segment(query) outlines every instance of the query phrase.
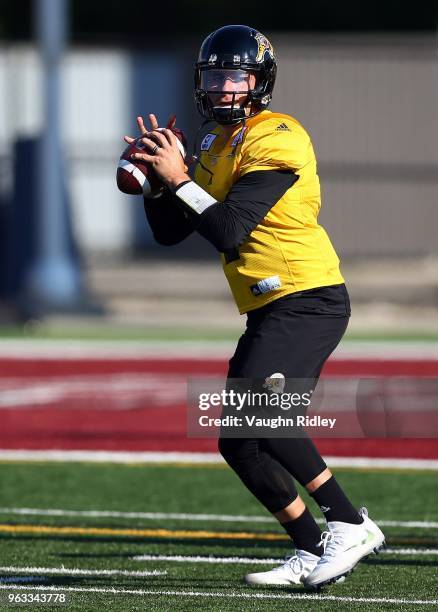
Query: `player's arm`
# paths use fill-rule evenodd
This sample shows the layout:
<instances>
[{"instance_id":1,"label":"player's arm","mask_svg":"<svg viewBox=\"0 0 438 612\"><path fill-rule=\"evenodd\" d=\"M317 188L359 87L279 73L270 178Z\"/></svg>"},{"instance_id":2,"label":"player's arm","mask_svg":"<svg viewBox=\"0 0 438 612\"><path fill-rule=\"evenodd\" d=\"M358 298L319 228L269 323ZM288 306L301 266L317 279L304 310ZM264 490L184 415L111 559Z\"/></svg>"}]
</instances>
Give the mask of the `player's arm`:
<instances>
[{"instance_id":1,"label":"player's arm","mask_svg":"<svg viewBox=\"0 0 438 612\"><path fill-rule=\"evenodd\" d=\"M161 195L155 198L144 198L144 208L146 216L154 237L157 242L162 245L167 246L178 244L193 232L193 227L187 218L187 214L175 205L175 197L169 189L164 189ZM149 113L150 131L148 131L141 116L137 117L137 122L140 133L142 136L151 135L153 131L160 129L155 114ZM184 179L186 169L183 163L181 167L180 155L177 155L176 163L177 171ZM177 117L173 116L168 121L167 128L173 128ZM130 144L135 140L131 137L125 136L124 140Z\"/></svg>"},{"instance_id":2,"label":"player's arm","mask_svg":"<svg viewBox=\"0 0 438 612\"><path fill-rule=\"evenodd\" d=\"M273 169L249 172L243 176L233 185L224 202L219 203L193 181L185 181L174 190L182 208L187 211L189 221L194 229L216 247L218 251L223 252L238 248L284 194L297 180L298 176L291 171Z\"/></svg>"},{"instance_id":3,"label":"player's arm","mask_svg":"<svg viewBox=\"0 0 438 612\"><path fill-rule=\"evenodd\" d=\"M279 121L275 120L264 122L249 132L242 146L242 153L238 168L239 178L233 185L224 202L218 203L209 195L193 182L187 182L176 186L175 193L189 212L189 217L197 231L212 243L221 252L226 253L237 249L261 222L271 209L294 184L299 178L299 170L307 161L307 137L303 137L291 127L286 130L276 130Z\"/></svg>"},{"instance_id":4,"label":"player's arm","mask_svg":"<svg viewBox=\"0 0 438 612\"><path fill-rule=\"evenodd\" d=\"M282 161L287 157L280 152L285 146L289 148L289 142L282 142L282 146L276 160L272 160L271 145L272 134L267 138L257 139L264 144L258 147L256 156L245 154L241 166L241 176L231 189L224 202L219 203L188 176L184 168L184 164L176 146L176 138L170 130L148 133L142 141L150 151L155 151L154 156L150 153L133 154L135 158L150 162L163 181L177 196L175 200L187 214L187 220L191 223L192 227L207 239L222 253L238 247L247 237L298 178L292 169L295 165Z\"/></svg>"},{"instance_id":5,"label":"player's arm","mask_svg":"<svg viewBox=\"0 0 438 612\"><path fill-rule=\"evenodd\" d=\"M144 198L144 210L154 238L160 245L171 246L179 243L189 236L194 230L192 223L188 220L187 215L183 209L175 204L176 198L167 188L159 198Z\"/></svg>"}]
</instances>

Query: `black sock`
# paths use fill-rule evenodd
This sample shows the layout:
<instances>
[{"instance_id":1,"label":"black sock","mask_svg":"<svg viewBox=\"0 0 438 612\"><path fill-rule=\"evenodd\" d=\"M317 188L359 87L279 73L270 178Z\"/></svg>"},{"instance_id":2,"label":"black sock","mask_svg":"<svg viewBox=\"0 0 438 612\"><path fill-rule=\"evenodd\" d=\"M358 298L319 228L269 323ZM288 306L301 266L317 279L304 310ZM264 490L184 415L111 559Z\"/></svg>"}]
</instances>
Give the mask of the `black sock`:
<instances>
[{"instance_id":1,"label":"black sock","mask_svg":"<svg viewBox=\"0 0 438 612\"><path fill-rule=\"evenodd\" d=\"M296 549L304 550L318 556L321 556L323 552L323 548L317 546L321 538L321 531L307 507L302 514L297 519L282 523L282 526L286 531L293 541Z\"/></svg>"},{"instance_id":2,"label":"black sock","mask_svg":"<svg viewBox=\"0 0 438 612\"><path fill-rule=\"evenodd\" d=\"M327 521L339 521L354 524L360 524L364 521L351 503L333 476L311 494L318 504Z\"/></svg>"}]
</instances>

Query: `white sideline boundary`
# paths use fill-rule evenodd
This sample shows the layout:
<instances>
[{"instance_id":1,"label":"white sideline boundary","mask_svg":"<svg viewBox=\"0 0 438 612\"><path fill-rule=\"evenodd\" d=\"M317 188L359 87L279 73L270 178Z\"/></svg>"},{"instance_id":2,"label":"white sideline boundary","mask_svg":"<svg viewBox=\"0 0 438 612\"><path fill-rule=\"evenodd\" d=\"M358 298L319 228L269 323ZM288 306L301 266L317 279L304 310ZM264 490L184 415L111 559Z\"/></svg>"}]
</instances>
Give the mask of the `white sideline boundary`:
<instances>
[{"instance_id":1,"label":"white sideline boundary","mask_svg":"<svg viewBox=\"0 0 438 612\"><path fill-rule=\"evenodd\" d=\"M240 515L185 513L143 512L110 511L104 510L79 510L48 508L32 508L0 507L0 514L25 516L64 517L107 518L141 519L152 520L176 520L200 522L208 521L219 522L235 522L266 523L275 524L277 520L270 516L248 515ZM438 529L438 522L432 521L405 521L383 520L374 519L380 527L388 527ZM321 524L325 523L323 518L315 520Z\"/></svg>"},{"instance_id":2,"label":"white sideline boundary","mask_svg":"<svg viewBox=\"0 0 438 612\"><path fill-rule=\"evenodd\" d=\"M163 576L167 575L167 571L152 570L146 571L137 571L121 570L117 569L113 570L101 570L74 568L66 568L63 566L59 568L53 567L32 567L0 566L0 572L24 574L45 575L85 576L107 576L144 577ZM0 584L2 580L0 576Z\"/></svg>"},{"instance_id":3,"label":"white sideline boundary","mask_svg":"<svg viewBox=\"0 0 438 612\"><path fill-rule=\"evenodd\" d=\"M146 596L160 596L222 598L242 599L251 600L282 600L295 601L299 600L318 601L329 601L347 603L376 603L400 605L438 605L438 599L428 600L414 600L402 598L377 598L355 597L309 594L303 593L283 594L257 593L248 593L232 591L226 592L181 591L171 590L135 589L124 589L89 587L35 586L25 586L8 584L6 585L0 585L0 590L13 590L68 592L115 594Z\"/></svg>"},{"instance_id":4,"label":"white sideline boundary","mask_svg":"<svg viewBox=\"0 0 438 612\"><path fill-rule=\"evenodd\" d=\"M119 360L125 358L157 358L165 360L180 359L230 358L234 351L237 340L243 330L236 329L236 340L139 340L108 340L21 338L2 339L0 343L0 358L26 359L30 358L47 359L59 358L83 360L101 358ZM404 360L438 359L438 341L411 341L397 340L393 341L351 340L347 338L337 347L331 359L372 359L378 361L389 359Z\"/></svg>"},{"instance_id":5,"label":"white sideline boundary","mask_svg":"<svg viewBox=\"0 0 438 612\"><path fill-rule=\"evenodd\" d=\"M182 452L126 451L73 450L38 450L16 449L0 449L0 461L29 461L62 462L125 463L142 463L147 464L151 463L188 464L218 464L227 465L219 453L199 452ZM348 457L324 456L326 463L331 467L398 469L438 470L438 459L390 458L362 457Z\"/></svg>"},{"instance_id":6,"label":"white sideline boundary","mask_svg":"<svg viewBox=\"0 0 438 612\"><path fill-rule=\"evenodd\" d=\"M236 342L227 340L207 341L200 341L180 340L176 341L164 340L160 341L152 340L100 340L62 339L5 339L0 341L0 357L16 359L47 359L77 360L84 361L98 359L114 360L152 358L167 361L177 359L193 359L201 361L208 359L223 359L228 358L233 354L239 333L237 330L236 335Z\"/></svg>"}]
</instances>

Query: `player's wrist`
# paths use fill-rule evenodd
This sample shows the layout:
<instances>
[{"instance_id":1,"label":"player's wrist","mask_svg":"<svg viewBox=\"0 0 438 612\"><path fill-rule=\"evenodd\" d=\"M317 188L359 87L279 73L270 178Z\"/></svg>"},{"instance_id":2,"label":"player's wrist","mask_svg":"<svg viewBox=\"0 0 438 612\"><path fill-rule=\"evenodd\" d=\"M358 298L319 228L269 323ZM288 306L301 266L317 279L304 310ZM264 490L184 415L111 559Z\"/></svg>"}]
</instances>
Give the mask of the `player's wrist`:
<instances>
[{"instance_id":1,"label":"player's wrist","mask_svg":"<svg viewBox=\"0 0 438 612\"><path fill-rule=\"evenodd\" d=\"M218 202L210 194L203 189L195 182L191 180L186 180L178 185L174 193L182 202L194 212L200 215L208 208Z\"/></svg>"},{"instance_id":2,"label":"player's wrist","mask_svg":"<svg viewBox=\"0 0 438 612\"><path fill-rule=\"evenodd\" d=\"M172 191L174 194L177 190L177 189L185 183L189 182L192 180L188 174L184 173L179 175L178 175L167 181L167 185Z\"/></svg>"}]
</instances>

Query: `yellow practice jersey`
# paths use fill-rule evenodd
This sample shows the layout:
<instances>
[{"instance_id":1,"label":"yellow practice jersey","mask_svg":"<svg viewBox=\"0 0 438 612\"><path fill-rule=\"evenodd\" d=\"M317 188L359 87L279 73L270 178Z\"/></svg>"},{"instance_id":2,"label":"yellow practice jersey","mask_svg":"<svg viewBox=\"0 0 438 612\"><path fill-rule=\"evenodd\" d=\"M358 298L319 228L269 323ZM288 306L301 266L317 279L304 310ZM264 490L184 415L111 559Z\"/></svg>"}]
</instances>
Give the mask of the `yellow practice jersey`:
<instances>
[{"instance_id":1,"label":"yellow practice jersey","mask_svg":"<svg viewBox=\"0 0 438 612\"><path fill-rule=\"evenodd\" d=\"M238 249L238 254L231 261L222 254L224 271L241 314L256 309L285 295L312 288L344 283L339 267L339 260L327 234L317 221L321 204L320 189L314 152L309 136L300 123L290 116L265 110L231 130L219 125L202 139L200 160L195 171L195 182L219 202L224 201L231 187L239 178L252 171L280 169L292 171L300 177L272 208Z\"/></svg>"}]
</instances>

